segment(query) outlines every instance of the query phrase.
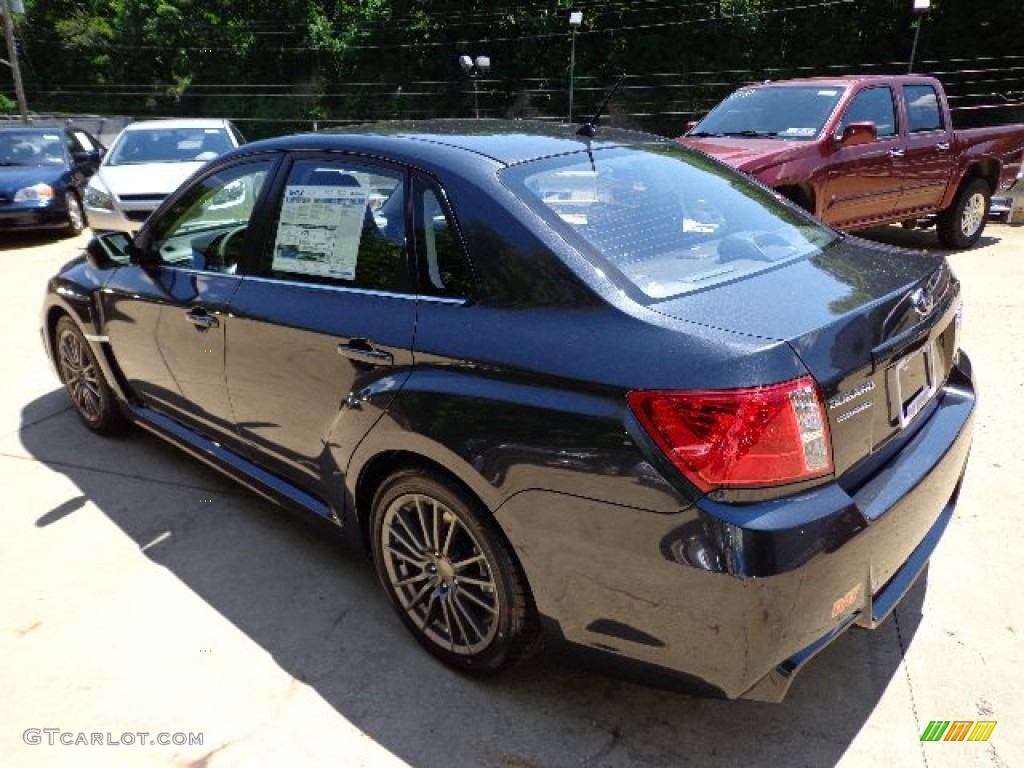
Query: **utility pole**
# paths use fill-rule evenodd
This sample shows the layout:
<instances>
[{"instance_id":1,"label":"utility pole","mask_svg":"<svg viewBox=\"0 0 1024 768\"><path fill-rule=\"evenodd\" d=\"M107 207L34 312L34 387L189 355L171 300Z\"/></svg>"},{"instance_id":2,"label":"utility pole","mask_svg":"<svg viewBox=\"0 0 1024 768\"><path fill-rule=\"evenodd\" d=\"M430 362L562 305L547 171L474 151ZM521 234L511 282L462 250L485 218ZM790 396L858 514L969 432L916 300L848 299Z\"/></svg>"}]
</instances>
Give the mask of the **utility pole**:
<instances>
[{"instance_id":1,"label":"utility pole","mask_svg":"<svg viewBox=\"0 0 1024 768\"><path fill-rule=\"evenodd\" d=\"M913 10L916 15L916 21L915 30L908 68L908 74L912 74L913 70L920 32L921 27L925 13L929 10L931 0L913 0Z\"/></svg>"},{"instance_id":2,"label":"utility pole","mask_svg":"<svg viewBox=\"0 0 1024 768\"><path fill-rule=\"evenodd\" d=\"M583 15L582 11L571 11L569 17L569 23L571 31L571 44L570 67L569 90L569 105L568 112L569 124L571 125L573 121L574 70L575 68L575 46L576 34L578 29L582 23Z\"/></svg>"},{"instance_id":3,"label":"utility pole","mask_svg":"<svg viewBox=\"0 0 1024 768\"><path fill-rule=\"evenodd\" d=\"M14 84L16 96L22 121L26 125L30 124L26 100L22 82L17 50L15 45L13 15L12 8L10 0L0 0L0 7L2 7L6 42L9 60L0 59L4 63L10 67Z\"/></svg>"}]
</instances>

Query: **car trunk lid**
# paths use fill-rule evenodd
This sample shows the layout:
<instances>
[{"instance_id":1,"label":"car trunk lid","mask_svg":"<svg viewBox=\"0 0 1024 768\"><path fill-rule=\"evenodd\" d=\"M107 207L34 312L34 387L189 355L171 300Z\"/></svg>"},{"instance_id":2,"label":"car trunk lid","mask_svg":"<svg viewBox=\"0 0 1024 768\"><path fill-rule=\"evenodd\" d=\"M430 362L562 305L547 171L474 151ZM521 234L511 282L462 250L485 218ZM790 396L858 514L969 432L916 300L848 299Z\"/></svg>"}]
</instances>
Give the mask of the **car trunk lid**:
<instances>
[{"instance_id":1,"label":"car trunk lid","mask_svg":"<svg viewBox=\"0 0 1024 768\"><path fill-rule=\"evenodd\" d=\"M817 381L825 399L837 477L872 455L916 423L948 376L958 347L959 285L943 257L882 246L847 237L819 254L654 305L653 309L676 318L754 336L787 341Z\"/></svg>"}]
</instances>

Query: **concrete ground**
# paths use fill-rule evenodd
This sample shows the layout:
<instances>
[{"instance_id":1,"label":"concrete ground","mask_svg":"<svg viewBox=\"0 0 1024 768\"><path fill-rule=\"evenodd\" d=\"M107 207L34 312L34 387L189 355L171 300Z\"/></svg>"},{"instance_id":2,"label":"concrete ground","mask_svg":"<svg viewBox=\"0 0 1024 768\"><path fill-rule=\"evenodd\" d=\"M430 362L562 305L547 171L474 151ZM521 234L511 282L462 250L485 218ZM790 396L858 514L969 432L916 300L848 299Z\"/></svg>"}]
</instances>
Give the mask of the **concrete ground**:
<instances>
[{"instance_id":1,"label":"concrete ground","mask_svg":"<svg viewBox=\"0 0 1024 768\"><path fill-rule=\"evenodd\" d=\"M973 455L956 516L922 581L890 620L875 632L851 630L812 662L780 705L702 700L626 684L541 658L499 681L467 680L431 661L407 635L380 592L368 565L269 504L144 433L108 441L89 434L79 423L42 352L35 323L45 280L86 241L2 237L0 297L7 350L0 380L0 749L4 766L375 766L543 768L561 766L1012 766L1024 764L1024 626L1021 622L1024 459L1019 448L1024 430L1024 229L992 224L979 248L952 256L966 295L964 337L980 379L982 398ZM930 720L993 720L999 723L988 742L920 742ZM872 236L913 247L935 248L934 235L890 229Z\"/></svg>"}]
</instances>

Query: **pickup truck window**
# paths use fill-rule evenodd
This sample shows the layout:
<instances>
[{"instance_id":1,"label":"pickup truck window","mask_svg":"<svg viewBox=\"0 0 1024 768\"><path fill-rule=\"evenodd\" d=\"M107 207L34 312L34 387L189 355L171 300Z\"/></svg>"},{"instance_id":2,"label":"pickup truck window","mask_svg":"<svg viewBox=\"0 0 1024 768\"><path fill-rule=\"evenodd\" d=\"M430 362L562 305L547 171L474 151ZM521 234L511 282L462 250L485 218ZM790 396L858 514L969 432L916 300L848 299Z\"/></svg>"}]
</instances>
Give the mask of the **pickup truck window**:
<instances>
[{"instance_id":1,"label":"pickup truck window","mask_svg":"<svg viewBox=\"0 0 1024 768\"><path fill-rule=\"evenodd\" d=\"M834 110L846 88L836 86L784 87L769 86L739 89L718 105L687 135L696 137L705 136L718 136L759 138L764 137L809 141L819 136L825 123Z\"/></svg>"},{"instance_id":2,"label":"pickup truck window","mask_svg":"<svg viewBox=\"0 0 1024 768\"><path fill-rule=\"evenodd\" d=\"M866 89L857 94L851 102L838 127L837 133L841 135L843 130L851 123L858 122L872 122L876 125L878 138L894 136L897 132L896 114L892 90L886 86Z\"/></svg>"},{"instance_id":3,"label":"pickup truck window","mask_svg":"<svg viewBox=\"0 0 1024 768\"><path fill-rule=\"evenodd\" d=\"M943 130L944 126L937 93L930 85L903 85L903 90L908 116L908 129L911 133Z\"/></svg>"}]
</instances>

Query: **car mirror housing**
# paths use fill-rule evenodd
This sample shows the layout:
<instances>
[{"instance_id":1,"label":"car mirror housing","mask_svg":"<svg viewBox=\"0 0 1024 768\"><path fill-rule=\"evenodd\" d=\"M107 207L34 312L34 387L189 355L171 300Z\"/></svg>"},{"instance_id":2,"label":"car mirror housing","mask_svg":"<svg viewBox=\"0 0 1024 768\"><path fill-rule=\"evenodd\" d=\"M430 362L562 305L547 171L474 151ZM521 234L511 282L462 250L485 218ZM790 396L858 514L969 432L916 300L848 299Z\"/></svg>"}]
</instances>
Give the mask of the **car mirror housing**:
<instances>
[{"instance_id":1,"label":"car mirror housing","mask_svg":"<svg viewBox=\"0 0 1024 768\"><path fill-rule=\"evenodd\" d=\"M137 263L136 252L130 237L124 232L109 232L92 237L86 247L85 252L87 258L92 265L98 268L108 268L129 262Z\"/></svg>"},{"instance_id":2,"label":"car mirror housing","mask_svg":"<svg viewBox=\"0 0 1024 768\"><path fill-rule=\"evenodd\" d=\"M854 122L847 125L843 130L837 142L840 147L850 147L868 143L875 141L878 135L876 123L869 121L862 122Z\"/></svg>"}]
</instances>

